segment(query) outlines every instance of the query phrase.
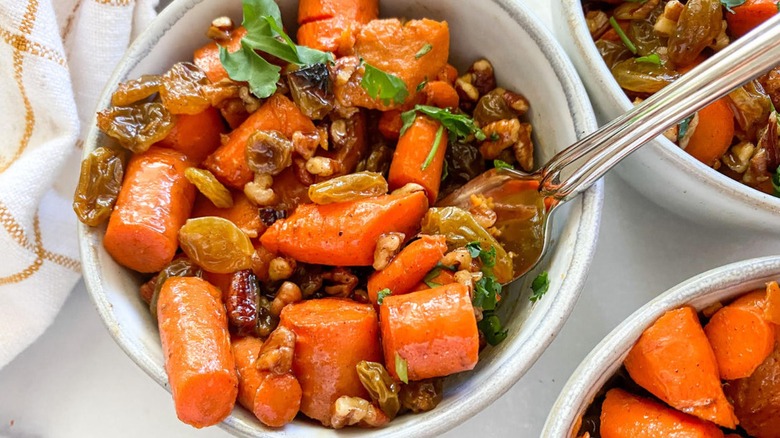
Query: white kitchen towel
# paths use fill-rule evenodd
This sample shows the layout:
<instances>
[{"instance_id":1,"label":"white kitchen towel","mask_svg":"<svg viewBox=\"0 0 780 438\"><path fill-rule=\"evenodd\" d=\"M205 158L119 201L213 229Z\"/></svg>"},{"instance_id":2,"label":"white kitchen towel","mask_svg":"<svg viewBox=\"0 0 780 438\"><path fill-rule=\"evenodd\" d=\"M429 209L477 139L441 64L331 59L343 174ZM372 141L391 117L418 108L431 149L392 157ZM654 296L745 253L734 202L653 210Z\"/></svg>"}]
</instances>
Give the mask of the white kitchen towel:
<instances>
[{"instance_id":1,"label":"white kitchen towel","mask_svg":"<svg viewBox=\"0 0 780 438\"><path fill-rule=\"evenodd\" d=\"M153 17L158 0L0 0L0 225L0 369L42 334L54 319L68 294L80 277L76 231L76 219L71 207L72 195L78 178L82 139L103 86L128 45Z\"/></svg>"}]
</instances>

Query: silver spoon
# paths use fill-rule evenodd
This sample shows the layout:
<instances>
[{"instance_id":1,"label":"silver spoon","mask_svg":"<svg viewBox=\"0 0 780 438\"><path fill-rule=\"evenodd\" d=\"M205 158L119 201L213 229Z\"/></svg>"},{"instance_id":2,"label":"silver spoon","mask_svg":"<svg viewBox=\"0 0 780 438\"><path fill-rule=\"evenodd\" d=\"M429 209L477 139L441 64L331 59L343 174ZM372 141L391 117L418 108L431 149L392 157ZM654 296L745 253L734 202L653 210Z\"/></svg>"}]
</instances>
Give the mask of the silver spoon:
<instances>
[{"instance_id":1,"label":"silver spoon","mask_svg":"<svg viewBox=\"0 0 780 438\"><path fill-rule=\"evenodd\" d=\"M579 195L630 154L680 121L750 80L774 67L780 60L780 13L767 21L624 114L560 152L541 168L531 174L511 169L492 169L477 177L439 202L436 206L450 206L467 207L472 194L490 195L496 204L499 217L497 224L502 220L500 208L505 208L505 217L512 217L516 227L526 217L527 234L544 233L534 248L524 248L524 253L514 259L513 281L529 271L540 261L550 244L552 220L551 216L557 207ZM499 235L499 241L514 252L524 239L502 240ZM528 188L538 183L538 190ZM510 184L518 185L516 189L508 188Z\"/></svg>"}]
</instances>

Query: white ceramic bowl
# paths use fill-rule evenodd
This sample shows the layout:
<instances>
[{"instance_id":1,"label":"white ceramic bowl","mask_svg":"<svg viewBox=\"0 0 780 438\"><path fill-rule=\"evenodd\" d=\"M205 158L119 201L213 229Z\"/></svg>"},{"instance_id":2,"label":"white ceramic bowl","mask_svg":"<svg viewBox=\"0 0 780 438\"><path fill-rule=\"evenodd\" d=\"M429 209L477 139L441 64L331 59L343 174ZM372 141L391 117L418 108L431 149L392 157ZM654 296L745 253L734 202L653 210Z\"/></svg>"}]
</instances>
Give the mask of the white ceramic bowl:
<instances>
[{"instance_id":1,"label":"white ceramic bowl","mask_svg":"<svg viewBox=\"0 0 780 438\"><path fill-rule=\"evenodd\" d=\"M485 350L475 371L448 378L444 399L437 408L428 413L398 417L386 428L375 430L345 430L338 434L404 437L435 435L453 427L476 414L509 389L531 366L556 335L572 309L583 285L596 245L603 193L600 183L556 215L555 244L540 267L549 271L552 286L542 301L532 307L529 302L529 285L534 273L514 287L501 311L509 329L509 336L499 347ZM461 69L482 55L493 61L500 83L525 94L531 102L530 119L534 126L539 151L536 160L547 161L555 152L595 128L595 120L586 93L573 68L550 34L517 1L491 0L452 3L446 0L386 0L382 6L382 16L425 17L448 20L452 31L452 58ZM156 322L150 317L147 306L138 297L139 277L115 263L101 245L104 229L81 226L79 230L85 281L100 314L115 340L136 363L163 387L168 388ZM118 82L147 73L163 72L177 61L190 59L194 49L206 42L203 32L214 17L227 14L240 22L240 1L200 0L177 0L167 7L129 49L108 84L98 104L98 109L106 107ZM337 436L336 432L299 419L278 432L265 429L245 410L237 407L222 426L236 435L309 436ZM280 5L287 25L293 35L297 2L281 0ZM92 123L84 148L85 155L94 149L102 137Z\"/></svg>"},{"instance_id":2,"label":"white ceramic bowl","mask_svg":"<svg viewBox=\"0 0 780 438\"><path fill-rule=\"evenodd\" d=\"M686 281L670 289L645 305L626 319L599 343L581 363L565 385L548 415L542 434L542 438L570 438L576 436L575 424L585 411L601 388L620 368L629 351L638 339L642 332L666 312L688 304L699 310L718 302L733 299L747 292L764 287L768 281L780 280L780 256L772 256L738 262L714 269Z\"/></svg>"},{"instance_id":3,"label":"white ceramic bowl","mask_svg":"<svg viewBox=\"0 0 780 438\"><path fill-rule=\"evenodd\" d=\"M780 198L765 194L727 177L699 162L666 138L659 137L637 151L616 168L621 177L636 189L659 205L690 219L701 223L733 226L777 233L780 220ZM554 30L558 39L572 59L590 95L599 123L604 124L630 109L633 105L614 79L593 43L586 25L580 0L556 0L552 2L553 10Z\"/></svg>"}]
</instances>

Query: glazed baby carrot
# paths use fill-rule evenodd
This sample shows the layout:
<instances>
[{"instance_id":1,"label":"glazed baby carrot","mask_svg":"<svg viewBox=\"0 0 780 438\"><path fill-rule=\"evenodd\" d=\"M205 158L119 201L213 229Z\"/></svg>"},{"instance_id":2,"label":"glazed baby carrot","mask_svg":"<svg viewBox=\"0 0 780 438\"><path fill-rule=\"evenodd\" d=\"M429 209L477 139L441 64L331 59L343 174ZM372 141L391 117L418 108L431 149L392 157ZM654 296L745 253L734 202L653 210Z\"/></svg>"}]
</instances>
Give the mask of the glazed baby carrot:
<instances>
[{"instance_id":1,"label":"glazed baby carrot","mask_svg":"<svg viewBox=\"0 0 780 438\"><path fill-rule=\"evenodd\" d=\"M721 379L728 380L740 379L750 376L759 365L767 358L774 348L775 340L775 326L763 318L763 306L757 305L756 300L760 300L762 305L765 297L765 291L756 291L741 298L716 312L704 328L706 334L716 358Z\"/></svg>"},{"instance_id":2,"label":"glazed baby carrot","mask_svg":"<svg viewBox=\"0 0 780 438\"><path fill-rule=\"evenodd\" d=\"M211 42L200 48L195 51L193 57L194 64L201 69L213 84L229 77L220 60L218 46L216 42ZM224 47L231 53L241 49L240 41L247 33L245 28L240 27L231 32L230 40L224 43Z\"/></svg>"},{"instance_id":3,"label":"glazed baby carrot","mask_svg":"<svg viewBox=\"0 0 780 438\"><path fill-rule=\"evenodd\" d=\"M600 419L600 438L632 438L636 437L655 438L683 437L688 438L723 438L723 432L714 424L686 414L667 407L650 399L633 395L621 389L615 388L607 392L602 408Z\"/></svg>"},{"instance_id":4,"label":"glazed baby carrot","mask_svg":"<svg viewBox=\"0 0 780 438\"><path fill-rule=\"evenodd\" d=\"M440 123L422 114L418 114L412 124L400 137L393 156L388 177L388 183L391 190L401 187L408 183L415 183L423 186L429 198L429 202L432 206L438 197L448 140L447 132Z\"/></svg>"},{"instance_id":5,"label":"glazed baby carrot","mask_svg":"<svg viewBox=\"0 0 780 438\"><path fill-rule=\"evenodd\" d=\"M214 107L210 107L201 113L192 115L184 114L177 115L174 126L168 135L158 145L176 150L184 154L194 163L200 163L220 145L220 136L225 130L224 123L218 111Z\"/></svg>"},{"instance_id":6,"label":"glazed baby carrot","mask_svg":"<svg viewBox=\"0 0 780 438\"><path fill-rule=\"evenodd\" d=\"M738 422L721 386L717 363L712 349L702 328L695 310L690 307L684 307L679 309L668 311L647 329L643 333L626 358L624 364L632 379L638 384L674 408L725 427L734 429Z\"/></svg>"},{"instance_id":7,"label":"glazed baby carrot","mask_svg":"<svg viewBox=\"0 0 780 438\"><path fill-rule=\"evenodd\" d=\"M777 0L748 0L741 5L732 7L734 13L724 13L728 26L728 31L733 38L740 37L770 18L778 12Z\"/></svg>"},{"instance_id":8,"label":"glazed baby carrot","mask_svg":"<svg viewBox=\"0 0 780 438\"><path fill-rule=\"evenodd\" d=\"M734 115L725 98L716 101L702 109L698 113L698 123L685 149L689 154L709 167L726 152L731 144L735 132Z\"/></svg>"},{"instance_id":9,"label":"glazed baby carrot","mask_svg":"<svg viewBox=\"0 0 780 438\"><path fill-rule=\"evenodd\" d=\"M447 250L446 240L444 236L436 236L422 235L421 238L411 243L398 253L384 269L375 272L369 277L367 287L369 297L372 303L377 303L377 292L388 287L394 295L406 294L431 271L441 259Z\"/></svg>"},{"instance_id":10,"label":"glazed baby carrot","mask_svg":"<svg viewBox=\"0 0 780 438\"><path fill-rule=\"evenodd\" d=\"M349 81L345 84L336 83L334 94L343 105L385 110L398 108L414 97L417 86L425 80L434 78L447 64L449 53L449 29L447 23L427 19L411 20L403 24L397 19L372 20L357 33L354 49L355 54L372 66L382 71L397 76L405 83L409 96L404 102L386 102L370 97L360 84L361 80Z\"/></svg>"},{"instance_id":11,"label":"glazed baby carrot","mask_svg":"<svg viewBox=\"0 0 780 438\"><path fill-rule=\"evenodd\" d=\"M380 132L386 139L392 140L396 140L400 137L400 132L403 126L403 122L401 118L401 110L389 110L382 113L378 123L378 128Z\"/></svg>"},{"instance_id":12,"label":"glazed baby carrot","mask_svg":"<svg viewBox=\"0 0 780 438\"><path fill-rule=\"evenodd\" d=\"M265 425L271 427L281 427L293 420L299 411L302 392L297 379L291 374L276 374L266 371L259 371L255 365L258 354L263 344L262 340L252 337L234 339L232 346L238 372L238 399L239 403L254 414Z\"/></svg>"},{"instance_id":13,"label":"glazed baby carrot","mask_svg":"<svg viewBox=\"0 0 780 438\"><path fill-rule=\"evenodd\" d=\"M780 287L777 282L774 281L767 284L765 303L763 314L765 319L775 324L780 324Z\"/></svg>"},{"instance_id":14,"label":"glazed baby carrot","mask_svg":"<svg viewBox=\"0 0 780 438\"><path fill-rule=\"evenodd\" d=\"M298 43L305 46L320 50L333 52L340 56L351 54L355 41L355 35L361 26L377 18L379 9L378 0L303 0L299 2L298 21L300 25L297 35Z\"/></svg>"},{"instance_id":15,"label":"glazed baby carrot","mask_svg":"<svg viewBox=\"0 0 780 438\"><path fill-rule=\"evenodd\" d=\"M284 254L302 262L335 266L369 266L373 264L375 247L378 238L384 233L399 232L409 237L414 235L419 229L421 220L428 208L427 198L422 191L409 194L389 195L324 205L307 204L301 205L286 219L276 221L261 237L262 245L270 251Z\"/></svg>"},{"instance_id":16,"label":"glazed baby carrot","mask_svg":"<svg viewBox=\"0 0 780 438\"><path fill-rule=\"evenodd\" d=\"M201 194L197 195L192 212L191 217L194 218L212 216L221 217L230 220L251 238L255 238L264 232L266 227L261 223L258 207L252 204L246 196L241 192L232 192L233 206L229 208L218 208L207 198Z\"/></svg>"},{"instance_id":17,"label":"glazed baby carrot","mask_svg":"<svg viewBox=\"0 0 780 438\"><path fill-rule=\"evenodd\" d=\"M274 94L242 124L229 134L228 140L206 159L204 166L209 170L224 184L235 189L243 189L244 185L252 180L253 174L246 161L245 149L248 138L256 131L278 131L289 139L297 131L304 133L314 132L315 128L311 120L305 116L291 100L281 94Z\"/></svg>"},{"instance_id":18,"label":"glazed baby carrot","mask_svg":"<svg viewBox=\"0 0 780 438\"><path fill-rule=\"evenodd\" d=\"M380 307L380 321L386 368L394 377L399 378L396 363L405 361L409 381L449 375L459 372L473 369L477 362L479 346L479 337L473 308L467 288L459 282L427 290L401 295L387 295Z\"/></svg>"},{"instance_id":19,"label":"glazed baby carrot","mask_svg":"<svg viewBox=\"0 0 780 438\"><path fill-rule=\"evenodd\" d=\"M432 287L427 284L429 283L435 287L435 285L445 285L457 282L456 281L454 276L454 272L443 268L428 280L426 279L427 283L423 281L418 282L415 286L413 286L410 292L414 292L418 291L431 289Z\"/></svg>"},{"instance_id":20,"label":"glazed baby carrot","mask_svg":"<svg viewBox=\"0 0 780 438\"><path fill-rule=\"evenodd\" d=\"M379 9L379 0L300 0L298 10L298 23L303 24L335 17L343 17L364 24L378 17Z\"/></svg>"},{"instance_id":21,"label":"glazed baby carrot","mask_svg":"<svg viewBox=\"0 0 780 438\"><path fill-rule=\"evenodd\" d=\"M301 412L313 419L321 421L325 425L329 425L331 408L334 402L340 397L346 395L368 399L368 394L359 379L356 367L361 360L379 362L381 357L376 313L372 305L358 303L348 299L327 298L323 299L313 299L285 306L281 313L280 326L289 328L297 335L293 360L293 371L300 383L303 393L301 404Z\"/></svg>"},{"instance_id":22,"label":"glazed baby carrot","mask_svg":"<svg viewBox=\"0 0 780 438\"><path fill-rule=\"evenodd\" d=\"M457 92L451 84L446 81L429 81L424 85L422 92L425 96L426 101L426 105L442 108L446 108L457 109L459 104L459 97Z\"/></svg>"},{"instance_id":23,"label":"glazed baby carrot","mask_svg":"<svg viewBox=\"0 0 780 438\"><path fill-rule=\"evenodd\" d=\"M197 428L210 426L218 423L228 416L234 405L238 390L238 382L233 355L231 349L226 313L221 301L221 292L202 279L195 277L173 277L166 280L159 294L157 309L159 330L167 374L177 413L180 420Z\"/></svg>"},{"instance_id":24,"label":"glazed baby carrot","mask_svg":"<svg viewBox=\"0 0 780 438\"><path fill-rule=\"evenodd\" d=\"M152 147L146 152L133 155L127 166L123 183L114 210L111 215L103 242L105 248L119 264L140 272L148 273L160 271L172 261L178 247L178 231L190 215L195 195L195 188L184 176L185 169L192 165L185 156L178 152L164 148Z\"/></svg>"}]
</instances>

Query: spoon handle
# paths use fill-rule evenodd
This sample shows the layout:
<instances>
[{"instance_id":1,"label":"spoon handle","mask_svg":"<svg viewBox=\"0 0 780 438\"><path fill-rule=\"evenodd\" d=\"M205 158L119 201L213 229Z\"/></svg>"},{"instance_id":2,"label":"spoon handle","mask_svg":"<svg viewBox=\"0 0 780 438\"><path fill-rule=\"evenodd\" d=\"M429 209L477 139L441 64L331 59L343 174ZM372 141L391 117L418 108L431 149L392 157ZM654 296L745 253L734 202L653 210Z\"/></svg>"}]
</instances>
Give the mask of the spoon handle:
<instances>
[{"instance_id":1,"label":"spoon handle","mask_svg":"<svg viewBox=\"0 0 780 438\"><path fill-rule=\"evenodd\" d=\"M623 115L615 119L559 153L541 170L541 190L543 194L565 201L576 196L589 187L627 156L647 142L661 134L676 123L776 65L780 59L780 14L777 14L759 27L734 42L680 78L656 93Z\"/></svg>"}]
</instances>

